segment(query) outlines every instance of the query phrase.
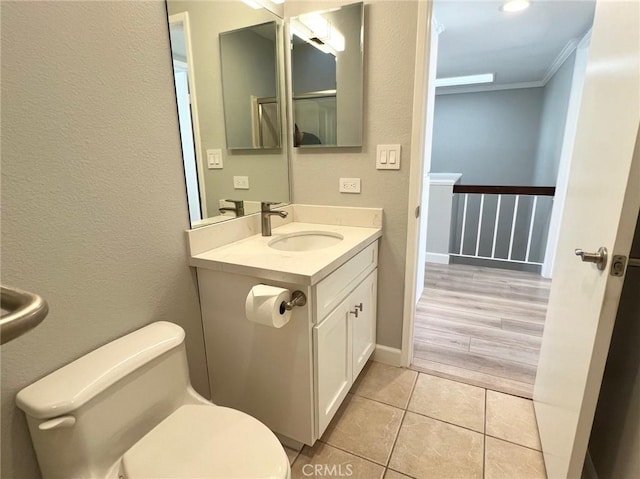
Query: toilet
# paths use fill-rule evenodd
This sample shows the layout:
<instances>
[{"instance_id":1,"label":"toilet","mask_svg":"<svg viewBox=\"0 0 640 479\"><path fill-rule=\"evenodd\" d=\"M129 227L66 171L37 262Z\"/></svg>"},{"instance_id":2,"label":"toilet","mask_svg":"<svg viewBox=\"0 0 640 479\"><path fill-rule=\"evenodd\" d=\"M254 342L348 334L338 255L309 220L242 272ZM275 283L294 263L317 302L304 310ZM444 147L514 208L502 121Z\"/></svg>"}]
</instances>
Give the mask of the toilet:
<instances>
[{"instance_id":1,"label":"toilet","mask_svg":"<svg viewBox=\"0 0 640 479\"><path fill-rule=\"evenodd\" d=\"M183 329L170 322L156 322L112 342L82 357L21 390L16 397L17 406L25 412L32 440L43 477L72 479L103 478L142 479L159 478L290 479L290 468L286 453L275 435L263 424L247 414L228 408L214 405L198 394L190 384Z\"/></svg>"}]
</instances>

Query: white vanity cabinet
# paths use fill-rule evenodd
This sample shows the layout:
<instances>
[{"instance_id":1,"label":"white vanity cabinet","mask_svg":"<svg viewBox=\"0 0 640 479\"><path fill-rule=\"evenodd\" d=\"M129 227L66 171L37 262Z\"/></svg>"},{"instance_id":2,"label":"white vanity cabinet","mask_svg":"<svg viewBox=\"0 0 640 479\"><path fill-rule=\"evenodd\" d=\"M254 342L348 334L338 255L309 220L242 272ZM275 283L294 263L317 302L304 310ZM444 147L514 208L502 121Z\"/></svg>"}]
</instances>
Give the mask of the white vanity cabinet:
<instances>
[{"instance_id":1,"label":"white vanity cabinet","mask_svg":"<svg viewBox=\"0 0 640 479\"><path fill-rule=\"evenodd\" d=\"M235 244L192 257L192 265L198 267L198 279L211 397L214 403L239 409L259 419L282 438L310 445L321 437L374 350L376 342L377 276L378 240L381 229L356 227L329 226L324 229L344 235L345 246L305 253L272 252L262 247L270 238L253 237L237 243L238 260L231 256L236 250ZM258 284L266 284L304 293L307 297L307 305L295 307L287 324L280 328L269 327L246 320L245 301L252 287ZM319 225L294 225L289 228L319 230ZM255 258L255 265L239 263L245 258ZM347 251L350 234L354 245ZM338 254L349 257L345 261ZM285 225L279 231L287 232Z\"/></svg>"},{"instance_id":2,"label":"white vanity cabinet","mask_svg":"<svg viewBox=\"0 0 640 479\"><path fill-rule=\"evenodd\" d=\"M370 245L318 284L315 288L315 314L316 324L313 329L314 366L316 415L316 437L320 437L324 431L375 348L376 320L377 262L377 241Z\"/></svg>"},{"instance_id":3,"label":"white vanity cabinet","mask_svg":"<svg viewBox=\"0 0 640 479\"><path fill-rule=\"evenodd\" d=\"M335 309L313 328L314 368L317 411L316 416L316 434L318 438L322 435L357 377L375 348L377 269L374 269Z\"/></svg>"}]
</instances>

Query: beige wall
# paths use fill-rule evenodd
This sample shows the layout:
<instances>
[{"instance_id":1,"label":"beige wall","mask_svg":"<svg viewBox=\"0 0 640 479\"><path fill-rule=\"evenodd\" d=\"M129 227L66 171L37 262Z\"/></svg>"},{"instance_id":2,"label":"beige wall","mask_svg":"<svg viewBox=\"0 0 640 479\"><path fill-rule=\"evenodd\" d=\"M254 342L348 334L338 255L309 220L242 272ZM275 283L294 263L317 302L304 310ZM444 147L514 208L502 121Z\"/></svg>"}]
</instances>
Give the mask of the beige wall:
<instances>
[{"instance_id":1,"label":"beige wall","mask_svg":"<svg viewBox=\"0 0 640 479\"><path fill-rule=\"evenodd\" d=\"M378 309L378 343L395 348L401 348L408 209L409 165L412 124L413 90L417 19L417 1L392 0L365 2L364 105L363 147L320 150L308 149L294 149L291 162L293 199L295 203L351 206L384 207L383 236L379 253ZM402 162L400 171L375 170L376 144L398 143L402 145ZM308 11L330 8L335 5L353 3L349 0L341 2L320 2L312 1L285 3L285 17L295 16ZM362 194L342 194L338 192L339 177L359 177L362 181Z\"/></svg>"},{"instance_id":2,"label":"beige wall","mask_svg":"<svg viewBox=\"0 0 640 479\"><path fill-rule=\"evenodd\" d=\"M23 479L39 476L23 415L14 406L14 394L22 387L104 343L154 320L176 321L187 329L189 358L195 387L206 395L207 384L201 326L195 281L186 263L183 232L188 223L164 4L160 2L1 2L2 40L2 282L40 293L50 302L51 313L37 329L2 347L2 477ZM417 3L393 0L365 5L365 107L364 144L363 148L294 152L292 165L294 201L301 203L384 207L385 216L379 268L379 342L399 349L401 342L413 80ZM403 150L401 171L375 171L375 144L401 143ZM338 194L338 177L362 177L362 195ZM295 2L288 6L294 15L305 9L326 8L327 3Z\"/></svg>"},{"instance_id":3,"label":"beige wall","mask_svg":"<svg viewBox=\"0 0 640 479\"><path fill-rule=\"evenodd\" d=\"M1 2L2 64L2 282L36 292L47 298L51 311L40 327L1 347L2 387L2 478L29 479L39 475L23 415L14 405L15 392L35 380L112 339L158 319L176 322L186 329L193 384L200 392L209 395L196 282L187 265L183 230L189 227L164 6L162 2Z\"/></svg>"}]
</instances>

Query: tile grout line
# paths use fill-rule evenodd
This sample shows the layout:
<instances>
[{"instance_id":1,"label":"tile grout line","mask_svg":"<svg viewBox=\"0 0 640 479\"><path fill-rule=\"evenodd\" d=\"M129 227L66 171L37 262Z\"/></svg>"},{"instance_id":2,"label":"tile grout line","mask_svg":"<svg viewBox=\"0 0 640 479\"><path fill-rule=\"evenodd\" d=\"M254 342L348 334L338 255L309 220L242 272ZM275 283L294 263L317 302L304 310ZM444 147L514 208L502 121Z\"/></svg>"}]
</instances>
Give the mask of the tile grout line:
<instances>
[{"instance_id":1,"label":"tile grout line","mask_svg":"<svg viewBox=\"0 0 640 479\"><path fill-rule=\"evenodd\" d=\"M403 414L395 437L392 446L390 450L388 459L387 459L385 467L388 468L389 464L395 448L404 420L407 414L409 405L416 387L419 377L419 372L415 378L413 382L412 387L405 406L403 409Z\"/></svg>"},{"instance_id":2,"label":"tile grout line","mask_svg":"<svg viewBox=\"0 0 640 479\"><path fill-rule=\"evenodd\" d=\"M410 399L405 409L382 402L378 400L363 396L353 393L353 394L365 399L387 406L407 412L431 419L440 422L453 426L461 428L466 430L480 434L484 434L484 432L475 430L468 427L457 424L438 418L416 411L407 408L409 407ZM486 388L482 388L478 386L469 385L481 389L485 389L485 395L486 393ZM413 395L413 389L412 392Z\"/></svg>"},{"instance_id":3,"label":"tile grout line","mask_svg":"<svg viewBox=\"0 0 640 479\"><path fill-rule=\"evenodd\" d=\"M532 447L517 443L507 439L502 438L489 434L485 434L485 436L490 437L493 439L496 439L513 445L525 448L532 451L537 452L542 454L542 451L538 449L532 448Z\"/></svg>"},{"instance_id":4,"label":"tile grout line","mask_svg":"<svg viewBox=\"0 0 640 479\"><path fill-rule=\"evenodd\" d=\"M390 447L389 455L386 462L385 467L385 469L387 469L390 463L391 458L393 454L401 429L404 422L404 420L408 411L405 409L404 411L403 409L403 414L396 434L391 449Z\"/></svg>"},{"instance_id":5,"label":"tile grout line","mask_svg":"<svg viewBox=\"0 0 640 479\"><path fill-rule=\"evenodd\" d=\"M392 407L399 410L406 411L406 407L399 407L396 405L390 404L386 402L360 394L356 392L355 392L349 394L352 394L355 396L373 401L379 404L387 406Z\"/></svg>"},{"instance_id":6,"label":"tile grout line","mask_svg":"<svg viewBox=\"0 0 640 479\"><path fill-rule=\"evenodd\" d=\"M384 473L384 469L386 469L386 466L369 458L368 458L338 446L331 444L320 439L315 442L319 442L325 445L330 447L341 451L350 455L358 458L375 465L382 467Z\"/></svg>"},{"instance_id":7,"label":"tile grout line","mask_svg":"<svg viewBox=\"0 0 640 479\"><path fill-rule=\"evenodd\" d=\"M468 427L457 424L425 414L420 412L407 409L407 412L431 419L448 425L457 427L478 434L484 435L484 433L480 431L475 430Z\"/></svg>"},{"instance_id":8,"label":"tile grout line","mask_svg":"<svg viewBox=\"0 0 640 479\"><path fill-rule=\"evenodd\" d=\"M486 441L487 436L486 431L487 433L487 395L488 397L487 389L485 389L484 396L484 413L483 436L483 479L485 478L486 474L486 451L487 439Z\"/></svg>"}]
</instances>

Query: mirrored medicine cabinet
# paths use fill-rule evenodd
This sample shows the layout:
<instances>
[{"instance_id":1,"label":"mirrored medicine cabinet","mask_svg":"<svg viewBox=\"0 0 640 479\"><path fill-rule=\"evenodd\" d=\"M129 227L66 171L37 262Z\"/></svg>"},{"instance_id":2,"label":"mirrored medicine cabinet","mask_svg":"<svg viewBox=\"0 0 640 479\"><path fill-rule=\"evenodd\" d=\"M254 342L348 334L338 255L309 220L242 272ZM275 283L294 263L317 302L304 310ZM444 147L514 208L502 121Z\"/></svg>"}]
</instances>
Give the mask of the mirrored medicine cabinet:
<instances>
[{"instance_id":1,"label":"mirrored medicine cabinet","mask_svg":"<svg viewBox=\"0 0 640 479\"><path fill-rule=\"evenodd\" d=\"M267 8L254 8L241 0L166 0L168 24L190 220L192 228L259 212L261 201L290 202L288 148L356 147L362 144L363 65L363 3L353 4L327 11L307 13L291 18L288 23L289 37L285 38L284 20ZM285 89L285 52L290 52L291 78L290 92ZM288 121L287 108L292 111L293 119Z\"/></svg>"},{"instance_id":2,"label":"mirrored medicine cabinet","mask_svg":"<svg viewBox=\"0 0 640 479\"><path fill-rule=\"evenodd\" d=\"M363 59L364 45L363 40L364 8L361 2L330 10L307 13L291 18L289 22L291 54L292 99L294 126L294 145L298 147L357 147L362 145L363 85Z\"/></svg>"}]
</instances>

